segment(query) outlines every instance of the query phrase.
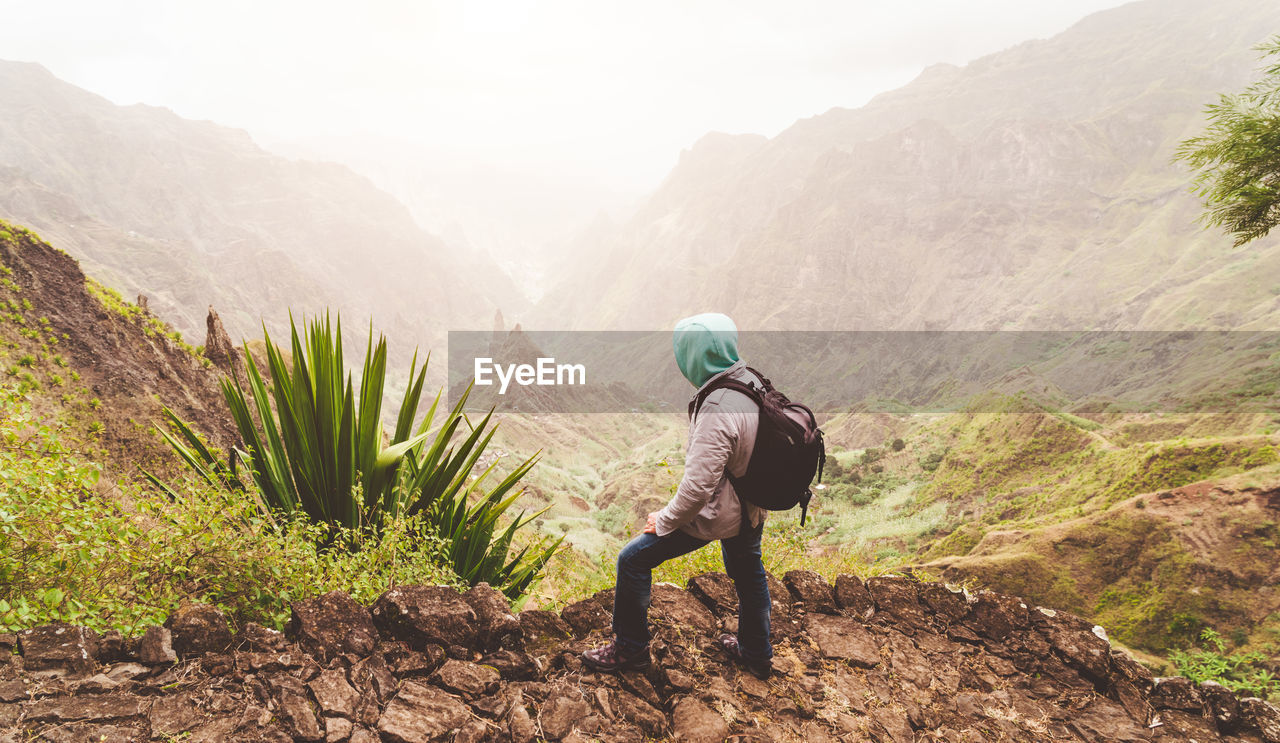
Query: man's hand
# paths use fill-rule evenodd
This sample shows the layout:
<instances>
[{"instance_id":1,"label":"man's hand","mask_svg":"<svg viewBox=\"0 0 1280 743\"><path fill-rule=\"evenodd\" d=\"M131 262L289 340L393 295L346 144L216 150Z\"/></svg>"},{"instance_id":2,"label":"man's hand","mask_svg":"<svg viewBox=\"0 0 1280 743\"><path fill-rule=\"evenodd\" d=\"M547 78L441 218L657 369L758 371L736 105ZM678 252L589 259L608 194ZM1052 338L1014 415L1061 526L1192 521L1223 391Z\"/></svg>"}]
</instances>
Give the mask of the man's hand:
<instances>
[{"instance_id":1,"label":"man's hand","mask_svg":"<svg viewBox=\"0 0 1280 743\"><path fill-rule=\"evenodd\" d=\"M656 518L659 512L650 512L647 517L644 533L656 535Z\"/></svg>"}]
</instances>

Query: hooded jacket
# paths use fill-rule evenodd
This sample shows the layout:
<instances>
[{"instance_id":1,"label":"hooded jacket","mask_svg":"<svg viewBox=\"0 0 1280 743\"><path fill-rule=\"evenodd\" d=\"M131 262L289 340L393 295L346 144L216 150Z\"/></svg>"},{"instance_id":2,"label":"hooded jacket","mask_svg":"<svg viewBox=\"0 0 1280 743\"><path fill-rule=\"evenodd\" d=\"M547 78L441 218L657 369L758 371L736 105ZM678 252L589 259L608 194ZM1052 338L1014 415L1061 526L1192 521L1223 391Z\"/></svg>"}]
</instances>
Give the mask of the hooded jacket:
<instances>
[{"instance_id":1,"label":"hooded jacket","mask_svg":"<svg viewBox=\"0 0 1280 743\"><path fill-rule=\"evenodd\" d=\"M690 422L684 475L671 501L656 516L656 534L663 537L679 529L697 538L711 541L736 536L741 526L741 504L725 472L740 476L745 474L758 431L759 407L747 395L733 390L717 389L708 395ZM678 367L699 392L722 376L730 376L752 386L761 386L761 382L737 357L737 332L731 320L723 315L699 315L677 323L673 344ZM764 510L746 503L748 520L754 528L764 521Z\"/></svg>"}]
</instances>

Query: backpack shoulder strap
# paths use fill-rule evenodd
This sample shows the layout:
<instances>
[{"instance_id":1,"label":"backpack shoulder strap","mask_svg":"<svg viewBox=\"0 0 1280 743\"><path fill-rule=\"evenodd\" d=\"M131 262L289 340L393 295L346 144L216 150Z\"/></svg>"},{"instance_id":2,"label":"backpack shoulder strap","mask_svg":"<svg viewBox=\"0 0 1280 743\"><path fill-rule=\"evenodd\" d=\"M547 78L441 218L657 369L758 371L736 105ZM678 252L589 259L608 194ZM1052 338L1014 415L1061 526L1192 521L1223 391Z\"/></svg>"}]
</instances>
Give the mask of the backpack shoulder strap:
<instances>
[{"instance_id":1,"label":"backpack shoulder strap","mask_svg":"<svg viewBox=\"0 0 1280 743\"><path fill-rule=\"evenodd\" d=\"M703 390L699 392L689 404L689 416L691 420L700 409L705 399L712 392L718 389L728 389L740 392L746 395L758 404L761 404L761 390L735 379L725 377L716 381ZM756 373L763 381L763 377Z\"/></svg>"}]
</instances>

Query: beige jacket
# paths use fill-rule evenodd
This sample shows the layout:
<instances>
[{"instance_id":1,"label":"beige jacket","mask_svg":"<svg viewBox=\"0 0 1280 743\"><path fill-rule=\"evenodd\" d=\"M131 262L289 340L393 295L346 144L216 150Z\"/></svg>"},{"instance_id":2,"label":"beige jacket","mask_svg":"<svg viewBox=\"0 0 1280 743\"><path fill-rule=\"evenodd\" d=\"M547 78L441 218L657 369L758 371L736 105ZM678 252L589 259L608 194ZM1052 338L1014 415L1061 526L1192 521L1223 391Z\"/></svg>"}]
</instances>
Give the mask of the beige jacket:
<instances>
[{"instance_id":1,"label":"beige jacket","mask_svg":"<svg viewBox=\"0 0 1280 743\"><path fill-rule=\"evenodd\" d=\"M740 502L726 474L726 470L737 477L745 474L758 430L759 408L753 400L741 392L719 388L709 394L690 423L684 475L675 495L656 517L657 536L665 536L679 529L697 538L711 541L736 536L740 529ZM745 368L745 363L741 361L708 380L700 391L726 375L754 386L760 386L760 380ZM751 526L758 526L765 519L765 511L751 504L746 505Z\"/></svg>"}]
</instances>

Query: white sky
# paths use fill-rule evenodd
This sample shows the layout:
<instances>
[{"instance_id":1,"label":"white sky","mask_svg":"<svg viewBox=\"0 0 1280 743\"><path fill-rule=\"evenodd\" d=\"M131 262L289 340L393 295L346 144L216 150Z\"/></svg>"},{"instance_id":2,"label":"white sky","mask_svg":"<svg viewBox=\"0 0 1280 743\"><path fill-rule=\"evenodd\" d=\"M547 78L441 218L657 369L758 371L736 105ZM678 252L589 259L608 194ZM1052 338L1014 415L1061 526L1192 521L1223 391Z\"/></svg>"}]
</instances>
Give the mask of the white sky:
<instances>
[{"instance_id":1,"label":"white sky","mask_svg":"<svg viewBox=\"0 0 1280 743\"><path fill-rule=\"evenodd\" d=\"M615 189L649 189L673 166L680 151L708 131L777 133L793 122L837 106L858 107L876 93L902 85L935 61L960 64L1025 40L1051 36L1093 11L1121 4L1120 0L851 0L824 2L716 0L425 2L410 0L331 1L327 0L122 0L0 0L0 58L39 62L63 79L123 104L138 102L169 107L181 115L247 129L262 141L315 141L371 137L390 138L479 163L583 175Z\"/></svg>"}]
</instances>

